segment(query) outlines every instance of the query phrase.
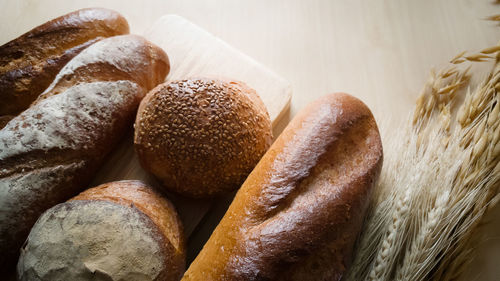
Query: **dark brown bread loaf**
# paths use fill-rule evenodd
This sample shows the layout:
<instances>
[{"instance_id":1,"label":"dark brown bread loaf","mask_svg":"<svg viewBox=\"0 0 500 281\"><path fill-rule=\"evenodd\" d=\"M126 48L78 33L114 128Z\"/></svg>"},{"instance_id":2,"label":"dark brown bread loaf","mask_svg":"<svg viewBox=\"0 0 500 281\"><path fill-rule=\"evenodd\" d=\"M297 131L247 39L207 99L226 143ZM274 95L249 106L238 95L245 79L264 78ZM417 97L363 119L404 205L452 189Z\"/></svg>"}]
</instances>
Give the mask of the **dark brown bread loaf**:
<instances>
[{"instance_id":1,"label":"dark brown bread loaf","mask_svg":"<svg viewBox=\"0 0 500 281\"><path fill-rule=\"evenodd\" d=\"M104 38L129 33L129 27L125 18L115 11L99 8L90 8L76 11L57 18L37 27L0 47L0 101L0 128L4 127L7 121L24 110L46 89L63 66L71 59L90 45Z\"/></svg>"},{"instance_id":2,"label":"dark brown bread loaf","mask_svg":"<svg viewBox=\"0 0 500 281\"><path fill-rule=\"evenodd\" d=\"M19 280L28 281L77 280L154 281L178 281L184 271L185 261L185 246L183 230L180 220L172 204L149 187L138 181L119 181L105 184L86 190L79 195L46 211L34 225L22 250L17 269Z\"/></svg>"},{"instance_id":3,"label":"dark brown bread loaf","mask_svg":"<svg viewBox=\"0 0 500 281\"><path fill-rule=\"evenodd\" d=\"M375 182L381 169L383 153L379 133L374 119L369 109L359 100L346 94L332 94L324 97L309 105L295 117L257 165L238 192L227 212L200 253L190 266L182 280L207 280L247 280L340 280L350 262L353 245L360 230L371 189Z\"/></svg>"},{"instance_id":4,"label":"dark brown bread loaf","mask_svg":"<svg viewBox=\"0 0 500 281\"><path fill-rule=\"evenodd\" d=\"M203 197L212 196L238 189L245 179L272 143L271 120L263 103L255 91L242 82L220 79L194 78L161 84L147 94L140 104L136 120L134 144L142 166L161 180L166 189L191 197Z\"/></svg>"},{"instance_id":5,"label":"dark brown bread loaf","mask_svg":"<svg viewBox=\"0 0 500 281\"><path fill-rule=\"evenodd\" d=\"M139 36L131 35L124 35L104 39L94 44L72 59L60 72L52 83L29 108L13 119L0 132L0 253L0 268L5 269L16 263L19 249L39 215L56 204L64 201L81 191L91 179L104 157L131 126L138 105L142 97L157 84L163 81L169 70L168 58L164 51Z\"/></svg>"}]
</instances>

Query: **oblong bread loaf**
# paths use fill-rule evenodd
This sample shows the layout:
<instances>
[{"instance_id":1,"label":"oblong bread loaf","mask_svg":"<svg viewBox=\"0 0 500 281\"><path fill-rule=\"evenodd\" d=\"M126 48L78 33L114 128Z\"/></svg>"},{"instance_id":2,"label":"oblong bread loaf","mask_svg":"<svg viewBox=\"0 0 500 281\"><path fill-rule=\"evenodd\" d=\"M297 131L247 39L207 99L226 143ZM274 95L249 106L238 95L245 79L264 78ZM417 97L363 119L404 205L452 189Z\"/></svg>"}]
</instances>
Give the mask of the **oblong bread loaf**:
<instances>
[{"instance_id":1,"label":"oblong bread loaf","mask_svg":"<svg viewBox=\"0 0 500 281\"><path fill-rule=\"evenodd\" d=\"M105 38L129 33L129 27L125 18L117 12L108 9L98 8L88 8L72 12L45 23L16 38L0 47L0 100L0 129L4 126L9 120L24 110L47 88L64 65L83 50L94 43Z\"/></svg>"},{"instance_id":2,"label":"oblong bread loaf","mask_svg":"<svg viewBox=\"0 0 500 281\"><path fill-rule=\"evenodd\" d=\"M369 109L361 101L349 95L340 93L325 96L309 105L294 118L260 161L239 190L225 215L197 257L189 267L182 280L339 280L349 264L352 250L356 237L360 231L370 192L380 172L383 155L381 142L377 126Z\"/></svg>"}]
</instances>

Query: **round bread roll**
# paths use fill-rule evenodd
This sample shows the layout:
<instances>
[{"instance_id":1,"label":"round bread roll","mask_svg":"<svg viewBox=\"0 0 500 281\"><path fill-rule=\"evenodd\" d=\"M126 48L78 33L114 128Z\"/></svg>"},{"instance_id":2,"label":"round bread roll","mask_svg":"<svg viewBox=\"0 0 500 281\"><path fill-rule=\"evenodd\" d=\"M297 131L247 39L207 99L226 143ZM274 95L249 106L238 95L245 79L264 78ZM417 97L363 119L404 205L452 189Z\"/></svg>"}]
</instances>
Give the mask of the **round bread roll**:
<instances>
[{"instance_id":1,"label":"round bread roll","mask_svg":"<svg viewBox=\"0 0 500 281\"><path fill-rule=\"evenodd\" d=\"M242 82L204 78L197 78L161 84L149 92L140 104L136 120L134 144L142 166L162 181L166 189L191 197L208 197L237 189L243 182L272 143L271 123L268 112L256 92Z\"/></svg>"},{"instance_id":2,"label":"round bread roll","mask_svg":"<svg viewBox=\"0 0 500 281\"><path fill-rule=\"evenodd\" d=\"M139 280L143 281L156 280L160 281L179 280L185 266L185 250L182 226L173 205L150 188L139 181L120 181L101 185L85 191L67 202L59 204L45 212L38 220L32 229L22 249L17 269L19 280L69 280L73 281L84 280Z\"/></svg>"}]
</instances>

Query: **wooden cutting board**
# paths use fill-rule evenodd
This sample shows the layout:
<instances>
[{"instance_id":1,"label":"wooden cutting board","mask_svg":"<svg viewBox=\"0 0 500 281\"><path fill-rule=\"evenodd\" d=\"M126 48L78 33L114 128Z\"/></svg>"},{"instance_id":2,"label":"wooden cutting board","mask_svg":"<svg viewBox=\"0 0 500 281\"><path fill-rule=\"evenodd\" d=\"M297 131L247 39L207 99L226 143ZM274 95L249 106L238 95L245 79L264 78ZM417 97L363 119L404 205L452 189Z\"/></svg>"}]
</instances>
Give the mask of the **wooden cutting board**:
<instances>
[{"instance_id":1,"label":"wooden cutting board","mask_svg":"<svg viewBox=\"0 0 500 281\"><path fill-rule=\"evenodd\" d=\"M168 81L198 76L216 76L236 79L246 83L257 91L266 106L274 125L278 121L290 103L291 95L291 87L288 82L248 56L235 49L220 39L178 15L167 15L158 19L144 34L147 39L163 48L167 52L172 68L167 78Z\"/></svg>"},{"instance_id":2,"label":"wooden cutting board","mask_svg":"<svg viewBox=\"0 0 500 281\"><path fill-rule=\"evenodd\" d=\"M171 65L171 70L165 81L169 81L199 76L225 77L245 82L257 91L267 108L274 126L288 108L291 100L291 87L288 81L282 78L248 56L237 50L218 38L180 16L174 15L168 15L162 17L146 31L145 37L154 43L160 46L167 52ZM93 181L92 186L111 181L127 179L134 179L141 180L155 187L160 187L159 183L142 169L133 148L133 134L132 130L114 150ZM191 199L172 194L166 196L174 203L184 224L185 232L188 237L215 201L224 199Z\"/></svg>"}]
</instances>

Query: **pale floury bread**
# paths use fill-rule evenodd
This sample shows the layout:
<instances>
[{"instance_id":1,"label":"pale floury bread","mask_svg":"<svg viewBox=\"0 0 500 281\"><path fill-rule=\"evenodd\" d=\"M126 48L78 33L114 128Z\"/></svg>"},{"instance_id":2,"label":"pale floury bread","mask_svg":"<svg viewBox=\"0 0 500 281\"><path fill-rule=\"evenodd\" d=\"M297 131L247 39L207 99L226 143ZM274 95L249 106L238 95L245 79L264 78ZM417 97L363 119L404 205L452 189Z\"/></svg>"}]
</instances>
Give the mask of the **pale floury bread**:
<instances>
[{"instance_id":1,"label":"pale floury bread","mask_svg":"<svg viewBox=\"0 0 500 281\"><path fill-rule=\"evenodd\" d=\"M161 180L166 189L188 196L195 197L213 196L239 188L245 179L272 143L271 123L267 109L255 91L242 82L224 79L202 78L194 78L161 84L147 94L140 104L136 120L134 144L142 166Z\"/></svg>"},{"instance_id":2,"label":"pale floury bread","mask_svg":"<svg viewBox=\"0 0 500 281\"><path fill-rule=\"evenodd\" d=\"M18 265L18 278L23 281L44 280L48 281L59 280L83 281L87 280L140 281L173 281L179 279L184 270L185 250L182 225L172 204L149 187L138 181L119 181L101 185L83 192L69 201L55 206L42 215L32 229L22 250Z\"/></svg>"},{"instance_id":3,"label":"pale floury bread","mask_svg":"<svg viewBox=\"0 0 500 281\"><path fill-rule=\"evenodd\" d=\"M14 267L18 257L19 249L39 215L49 208L68 199L82 191L90 181L106 155L121 138L126 131L132 129L132 122L140 101L149 90L164 80L169 70L169 63L166 52L139 36L131 35L123 35L104 39L87 48L69 62L58 74L52 83L31 106L13 119L0 132L0 254L0 272Z\"/></svg>"}]
</instances>

